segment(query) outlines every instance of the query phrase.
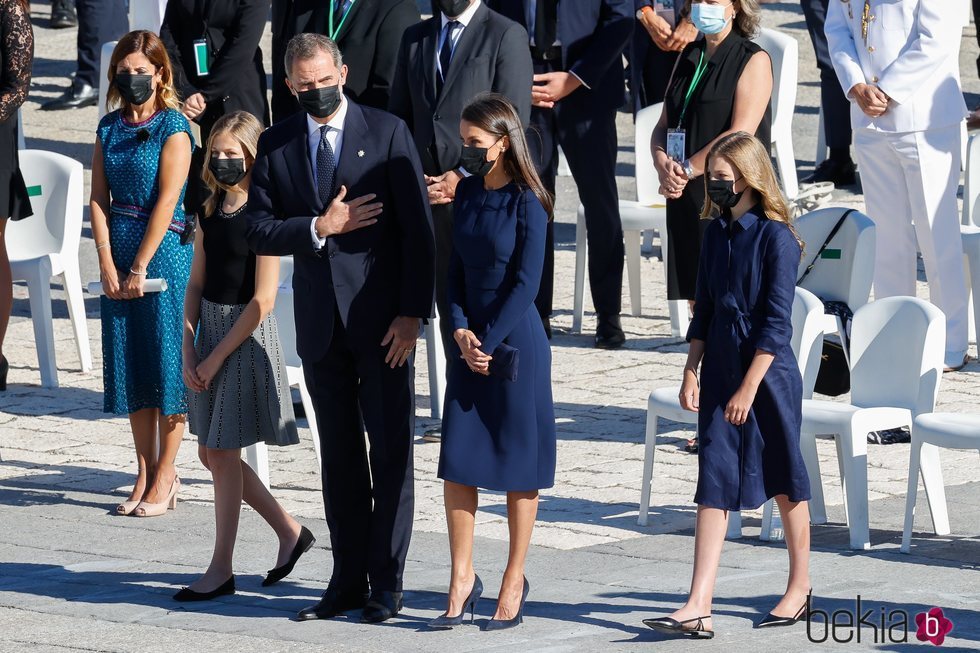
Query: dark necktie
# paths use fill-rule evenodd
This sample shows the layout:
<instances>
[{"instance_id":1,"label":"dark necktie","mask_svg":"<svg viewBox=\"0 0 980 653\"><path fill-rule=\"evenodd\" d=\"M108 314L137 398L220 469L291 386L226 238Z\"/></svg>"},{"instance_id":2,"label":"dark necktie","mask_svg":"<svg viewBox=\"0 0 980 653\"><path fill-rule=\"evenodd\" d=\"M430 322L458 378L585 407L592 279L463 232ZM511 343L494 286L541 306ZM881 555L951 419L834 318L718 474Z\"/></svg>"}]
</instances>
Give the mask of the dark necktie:
<instances>
[{"instance_id":1,"label":"dark necktie","mask_svg":"<svg viewBox=\"0 0 980 653\"><path fill-rule=\"evenodd\" d=\"M327 139L327 134L331 128L327 126L322 126L316 158L317 164L317 187L319 198L325 208L333 198L333 192L336 170L336 162L334 152Z\"/></svg>"},{"instance_id":2,"label":"dark necktie","mask_svg":"<svg viewBox=\"0 0 980 653\"><path fill-rule=\"evenodd\" d=\"M535 26L534 35L536 48L543 51L551 48L555 43L557 36L557 10L558 0L537 0L536 7Z\"/></svg>"},{"instance_id":3,"label":"dark necktie","mask_svg":"<svg viewBox=\"0 0 980 653\"><path fill-rule=\"evenodd\" d=\"M443 31L443 43L439 55L441 75L439 77L438 91L441 93L442 86L448 76L453 53L453 36L456 28L460 23L457 21L448 21Z\"/></svg>"}]
</instances>

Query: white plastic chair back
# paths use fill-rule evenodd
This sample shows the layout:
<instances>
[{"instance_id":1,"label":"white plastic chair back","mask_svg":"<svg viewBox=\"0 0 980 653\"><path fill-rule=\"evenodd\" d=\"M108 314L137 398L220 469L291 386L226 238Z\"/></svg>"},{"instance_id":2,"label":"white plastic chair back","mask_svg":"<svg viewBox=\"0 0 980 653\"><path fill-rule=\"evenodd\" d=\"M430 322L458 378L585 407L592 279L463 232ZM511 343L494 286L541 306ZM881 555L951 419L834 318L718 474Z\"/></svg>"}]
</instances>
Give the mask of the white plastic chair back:
<instances>
[{"instance_id":1,"label":"white plastic chair back","mask_svg":"<svg viewBox=\"0 0 980 653\"><path fill-rule=\"evenodd\" d=\"M921 299L910 297L890 297L874 301L860 308L854 315L850 350L851 372L851 404L860 407L886 406L909 409L915 415L933 412L944 365L945 343L945 316L937 307Z\"/></svg>"},{"instance_id":2,"label":"white plastic chair back","mask_svg":"<svg viewBox=\"0 0 980 653\"><path fill-rule=\"evenodd\" d=\"M83 217L83 167L81 163L61 154L39 150L24 150L19 153L21 168L29 194L34 215L26 220L8 222L6 237L8 254L12 263L34 259L54 254L68 261L77 260ZM53 260L53 274L61 274L63 263L59 260Z\"/></svg>"},{"instance_id":3,"label":"white plastic chair back","mask_svg":"<svg viewBox=\"0 0 980 653\"><path fill-rule=\"evenodd\" d=\"M291 256L280 256L279 285L273 312L277 323L281 345L286 365L290 367L302 367L302 362L297 352L294 316L294 299L292 287L293 268L294 264Z\"/></svg>"},{"instance_id":4,"label":"white plastic chair back","mask_svg":"<svg viewBox=\"0 0 980 653\"><path fill-rule=\"evenodd\" d=\"M873 221L862 213L854 211L847 218L801 286L805 288L825 301L843 301L854 311L868 302L873 279L875 260L875 227ZM810 263L846 208L832 207L819 209L802 216L795 221L794 226L805 244L805 252L797 273L799 277Z\"/></svg>"},{"instance_id":5,"label":"white plastic chair back","mask_svg":"<svg viewBox=\"0 0 980 653\"><path fill-rule=\"evenodd\" d=\"M796 39L781 32L763 27L753 41L768 53L772 62L773 78L773 88L771 98L771 136L773 144L785 142L787 155L792 153L792 121L795 110L798 82L799 48ZM788 198L795 198L799 190L794 161L780 161L780 171L784 192ZM782 154L777 147L777 158Z\"/></svg>"},{"instance_id":6,"label":"white plastic chair back","mask_svg":"<svg viewBox=\"0 0 980 653\"><path fill-rule=\"evenodd\" d=\"M118 41L112 41L103 44L100 56L100 66L98 82L99 99L97 107L99 120L106 114L106 102L108 86L108 72L112 53Z\"/></svg>"},{"instance_id":7,"label":"white plastic chair back","mask_svg":"<svg viewBox=\"0 0 980 653\"><path fill-rule=\"evenodd\" d=\"M666 206L666 199L658 192L660 183L654 163L651 147L652 135L661 117L663 103L658 103L644 108L637 112L635 120L635 175L637 198L639 204L646 207L653 206Z\"/></svg>"},{"instance_id":8,"label":"white plastic chair back","mask_svg":"<svg viewBox=\"0 0 980 653\"><path fill-rule=\"evenodd\" d=\"M980 226L980 207L978 207L978 198L980 198L980 140L974 135L969 137L966 148L966 156L964 162L965 171L964 176L962 215L961 221L963 225Z\"/></svg>"},{"instance_id":9,"label":"white plastic chair back","mask_svg":"<svg viewBox=\"0 0 980 653\"><path fill-rule=\"evenodd\" d=\"M129 0L129 25L130 30L147 30L155 33L159 33L161 28L166 8L167 0Z\"/></svg>"},{"instance_id":10,"label":"white plastic chair back","mask_svg":"<svg viewBox=\"0 0 980 653\"><path fill-rule=\"evenodd\" d=\"M803 381L803 399L812 398L822 352L824 307L820 299L804 288L796 287L792 313L792 348L796 356Z\"/></svg>"}]
</instances>

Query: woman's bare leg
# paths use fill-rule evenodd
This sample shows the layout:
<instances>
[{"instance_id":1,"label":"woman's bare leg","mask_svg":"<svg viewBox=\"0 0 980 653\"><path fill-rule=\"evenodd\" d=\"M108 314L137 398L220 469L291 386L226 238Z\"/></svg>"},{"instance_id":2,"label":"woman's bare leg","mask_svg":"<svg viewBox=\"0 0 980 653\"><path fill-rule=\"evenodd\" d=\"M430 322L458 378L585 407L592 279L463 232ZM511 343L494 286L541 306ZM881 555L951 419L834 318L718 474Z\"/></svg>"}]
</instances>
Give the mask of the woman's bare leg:
<instances>
[{"instance_id":1,"label":"woman's bare leg","mask_svg":"<svg viewBox=\"0 0 980 653\"><path fill-rule=\"evenodd\" d=\"M772 614L779 617L794 617L805 603L811 588L809 573L810 541L810 519L807 502L791 502L787 495L779 495L774 498L778 506L783 526L789 559L789 576L786 590L781 600L772 610Z\"/></svg>"},{"instance_id":2,"label":"woman's bare leg","mask_svg":"<svg viewBox=\"0 0 980 653\"><path fill-rule=\"evenodd\" d=\"M537 491L529 492L507 492L508 521L510 540L509 557L501 585L496 611L493 618L497 620L508 620L517 616L523 591L525 563L538 508L539 496Z\"/></svg>"},{"instance_id":3,"label":"woman's bare leg","mask_svg":"<svg viewBox=\"0 0 980 653\"><path fill-rule=\"evenodd\" d=\"M451 562L452 566L448 597L447 615L453 617L458 615L466 608L464 604L475 582L475 571L473 565L473 543L475 518L478 502L477 488L444 480L444 498L450 543Z\"/></svg>"}]
</instances>

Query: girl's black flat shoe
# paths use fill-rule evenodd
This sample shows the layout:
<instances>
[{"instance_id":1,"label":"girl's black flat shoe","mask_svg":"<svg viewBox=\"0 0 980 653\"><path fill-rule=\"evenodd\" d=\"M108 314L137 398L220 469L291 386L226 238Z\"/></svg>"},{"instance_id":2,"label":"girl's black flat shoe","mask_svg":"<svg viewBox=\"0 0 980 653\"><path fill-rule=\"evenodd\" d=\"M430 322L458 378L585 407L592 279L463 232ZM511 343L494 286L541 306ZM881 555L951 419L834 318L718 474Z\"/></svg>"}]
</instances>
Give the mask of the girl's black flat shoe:
<instances>
[{"instance_id":1,"label":"girl's black flat shoe","mask_svg":"<svg viewBox=\"0 0 980 653\"><path fill-rule=\"evenodd\" d=\"M272 585L290 574L301 556L309 550L315 543L315 538L311 532L304 525L301 530L298 540L286 563L267 572L267 576L261 583L263 587Z\"/></svg>"},{"instance_id":2,"label":"girl's black flat shoe","mask_svg":"<svg viewBox=\"0 0 980 653\"><path fill-rule=\"evenodd\" d=\"M207 601L221 596L234 594L236 590L235 585L235 578L233 574L227 581L217 588L208 592L198 592L186 587L177 592L173 597L174 600L180 602L194 602Z\"/></svg>"},{"instance_id":3,"label":"girl's black flat shoe","mask_svg":"<svg viewBox=\"0 0 980 653\"><path fill-rule=\"evenodd\" d=\"M773 614L769 613L761 620L754 625L755 628L780 627L793 625L804 619L808 616L808 608L810 604L811 595L808 594L807 600L794 616L790 617L780 617Z\"/></svg>"},{"instance_id":4,"label":"girl's black flat shoe","mask_svg":"<svg viewBox=\"0 0 980 653\"><path fill-rule=\"evenodd\" d=\"M714 637L714 631L706 629L702 621L711 617L709 615L681 621L668 617L662 618L646 619L642 622L652 629L663 634L674 635L695 639L710 639ZM693 622L696 624L693 628L685 627L685 625Z\"/></svg>"}]
</instances>

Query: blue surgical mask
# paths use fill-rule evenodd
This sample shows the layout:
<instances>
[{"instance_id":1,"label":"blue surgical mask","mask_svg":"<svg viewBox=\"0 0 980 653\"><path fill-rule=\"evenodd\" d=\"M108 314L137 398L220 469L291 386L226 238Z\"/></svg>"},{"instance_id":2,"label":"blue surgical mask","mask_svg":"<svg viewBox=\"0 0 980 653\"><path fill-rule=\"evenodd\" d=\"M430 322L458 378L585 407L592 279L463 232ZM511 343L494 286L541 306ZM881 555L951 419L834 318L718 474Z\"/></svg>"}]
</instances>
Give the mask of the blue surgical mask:
<instances>
[{"instance_id":1,"label":"blue surgical mask","mask_svg":"<svg viewBox=\"0 0 980 653\"><path fill-rule=\"evenodd\" d=\"M692 22L699 31L704 34L718 34L724 30L728 22L725 16L728 5L711 5L700 2L692 5L690 18Z\"/></svg>"}]
</instances>

